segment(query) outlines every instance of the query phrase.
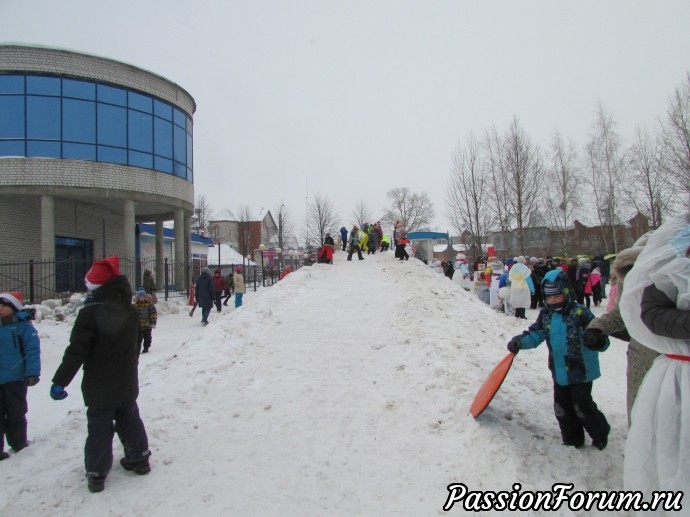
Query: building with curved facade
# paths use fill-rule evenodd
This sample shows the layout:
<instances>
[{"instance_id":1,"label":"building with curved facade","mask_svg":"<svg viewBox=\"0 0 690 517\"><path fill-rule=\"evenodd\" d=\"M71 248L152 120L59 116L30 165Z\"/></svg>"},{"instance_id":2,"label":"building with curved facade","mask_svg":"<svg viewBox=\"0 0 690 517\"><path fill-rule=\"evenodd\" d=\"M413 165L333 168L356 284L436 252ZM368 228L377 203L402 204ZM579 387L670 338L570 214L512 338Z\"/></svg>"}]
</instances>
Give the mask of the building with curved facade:
<instances>
[{"instance_id":1,"label":"building with curved facade","mask_svg":"<svg viewBox=\"0 0 690 517\"><path fill-rule=\"evenodd\" d=\"M124 264L138 262L137 222L156 222L155 275L159 286L172 283L182 290L189 284L190 228L194 199L193 176L193 116L196 106L193 97L178 85L154 73L114 60L72 51L24 45L0 45L0 216L4 224L0 225L0 260L24 261L35 260L55 263L54 279L47 272L40 298L48 297L50 292L81 290L82 269L98 258L116 254ZM163 224L167 221L175 221L174 271L169 278L163 278ZM134 286L140 281L140 271L124 268Z\"/></svg>"}]
</instances>

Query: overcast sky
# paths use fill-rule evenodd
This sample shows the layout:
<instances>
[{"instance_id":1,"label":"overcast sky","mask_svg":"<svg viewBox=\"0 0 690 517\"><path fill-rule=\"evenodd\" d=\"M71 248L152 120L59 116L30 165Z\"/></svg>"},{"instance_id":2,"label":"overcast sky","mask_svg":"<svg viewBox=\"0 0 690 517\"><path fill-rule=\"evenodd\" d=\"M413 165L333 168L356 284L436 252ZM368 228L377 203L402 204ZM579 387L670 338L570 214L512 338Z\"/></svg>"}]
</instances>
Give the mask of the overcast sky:
<instances>
[{"instance_id":1,"label":"overcast sky","mask_svg":"<svg viewBox=\"0 0 690 517\"><path fill-rule=\"evenodd\" d=\"M427 193L436 206L435 226L442 231L450 228L446 217L445 196L454 148L472 132L479 136L494 125L502 134L514 116L536 143L546 146L555 130L583 147L600 102L616 121L619 132L629 142L637 125L654 126L667 107L668 99L690 69L690 3L686 0L537 1L391 0L238 1L230 0L120 0L108 3L90 0L0 0L0 41L55 46L116 59L158 73L185 88L196 100L194 148L195 194L203 194L216 212L248 205L256 214L285 204L298 224L304 219L306 195L324 194L333 202L343 224L352 224L354 205L363 200L376 220L382 216L388 190L400 186Z\"/></svg>"}]
</instances>

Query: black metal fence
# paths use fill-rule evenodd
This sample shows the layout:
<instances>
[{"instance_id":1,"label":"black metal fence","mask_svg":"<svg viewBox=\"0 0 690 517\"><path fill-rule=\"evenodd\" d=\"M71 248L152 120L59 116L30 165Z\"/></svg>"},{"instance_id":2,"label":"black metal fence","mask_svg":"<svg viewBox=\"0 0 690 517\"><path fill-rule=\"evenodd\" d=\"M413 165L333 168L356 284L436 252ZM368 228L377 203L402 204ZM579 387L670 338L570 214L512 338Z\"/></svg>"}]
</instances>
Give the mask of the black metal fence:
<instances>
[{"instance_id":1,"label":"black metal fence","mask_svg":"<svg viewBox=\"0 0 690 517\"><path fill-rule=\"evenodd\" d=\"M85 292L84 278L92 263L72 258L65 260L0 261L0 292L11 292L20 293L24 303L36 304L48 299L68 299L71 294ZM173 260L165 258L162 265L161 281L157 281L159 298L189 297L189 288L195 281L205 264L198 259L178 265ZM155 258L129 259L120 257L120 272L128 278L133 291L143 284L143 273L147 270L152 271L154 279L158 278ZM259 286L270 286L279 281L281 271L276 268L262 268L256 265L240 265L243 269L246 287L256 291ZM236 264L220 265L224 277L236 268ZM190 279L190 285L185 285L185 277Z\"/></svg>"}]
</instances>

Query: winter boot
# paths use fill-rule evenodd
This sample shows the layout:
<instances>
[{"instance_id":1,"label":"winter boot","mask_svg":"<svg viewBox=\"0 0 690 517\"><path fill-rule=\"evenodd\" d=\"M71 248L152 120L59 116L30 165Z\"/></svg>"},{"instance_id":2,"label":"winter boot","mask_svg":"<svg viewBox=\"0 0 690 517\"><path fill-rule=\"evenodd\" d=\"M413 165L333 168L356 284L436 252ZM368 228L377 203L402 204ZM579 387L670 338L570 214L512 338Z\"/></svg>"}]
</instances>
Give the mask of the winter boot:
<instances>
[{"instance_id":1,"label":"winter boot","mask_svg":"<svg viewBox=\"0 0 690 517\"><path fill-rule=\"evenodd\" d=\"M106 477L102 476L97 473L88 473L87 475L88 483L88 487L89 491L93 493L97 493L103 491Z\"/></svg>"},{"instance_id":2,"label":"winter boot","mask_svg":"<svg viewBox=\"0 0 690 517\"><path fill-rule=\"evenodd\" d=\"M8 453L4 451L0 451L0 461L7 459L10 457L9 453Z\"/></svg>"},{"instance_id":3,"label":"winter boot","mask_svg":"<svg viewBox=\"0 0 690 517\"><path fill-rule=\"evenodd\" d=\"M143 458L138 460L129 460L123 457L120 461L123 468L128 471L132 471L139 475L143 475L148 474L151 470L149 459L148 455Z\"/></svg>"}]
</instances>

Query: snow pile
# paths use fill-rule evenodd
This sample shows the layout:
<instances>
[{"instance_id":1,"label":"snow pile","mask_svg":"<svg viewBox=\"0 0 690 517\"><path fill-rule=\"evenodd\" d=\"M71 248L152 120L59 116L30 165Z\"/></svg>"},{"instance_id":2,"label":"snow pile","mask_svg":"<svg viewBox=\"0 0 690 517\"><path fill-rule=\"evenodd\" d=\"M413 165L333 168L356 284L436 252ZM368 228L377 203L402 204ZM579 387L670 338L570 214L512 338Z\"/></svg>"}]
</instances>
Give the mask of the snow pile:
<instances>
[{"instance_id":1,"label":"snow pile","mask_svg":"<svg viewBox=\"0 0 690 517\"><path fill-rule=\"evenodd\" d=\"M546 365L546 346L519 354L509 375L490 407L476 420L467 414L473 397L492 367L506 355L505 343L533 320L537 311L527 311L528 321L503 316L418 260L396 261L391 251L348 262L340 251L331 265L319 264L295 271L273 287L245 294L244 307L211 312L210 325L201 328L198 312L192 319L180 301L159 303L159 320L150 353L140 357L140 408L150 438L152 473L141 478L118 467L122 446L114 439L115 463L102 494L89 494L83 475L83 445L86 434L85 415L77 377L67 389L71 396L59 403L48 398L49 383L66 346L74 315L68 314L65 322L45 319L37 323L42 340L43 382L30 390L29 434L32 446L0 463L4 483L0 496L0 515L260 515L442 515L450 483L465 483L470 490L510 491L517 481L527 490L550 490L554 482L575 483L575 490L621 490L623 446L627 428L625 409L625 345L616 341L602 357L603 378L595 382L594 397L613 427L608 446L603 452L587 446L581 450L563 447L552 407L552 381ZM571 515L566 507L553 515ZM459 504L452 511L464 514Z\"/></svg>"}]
</instances>

